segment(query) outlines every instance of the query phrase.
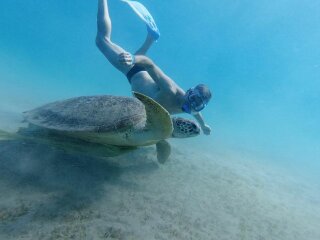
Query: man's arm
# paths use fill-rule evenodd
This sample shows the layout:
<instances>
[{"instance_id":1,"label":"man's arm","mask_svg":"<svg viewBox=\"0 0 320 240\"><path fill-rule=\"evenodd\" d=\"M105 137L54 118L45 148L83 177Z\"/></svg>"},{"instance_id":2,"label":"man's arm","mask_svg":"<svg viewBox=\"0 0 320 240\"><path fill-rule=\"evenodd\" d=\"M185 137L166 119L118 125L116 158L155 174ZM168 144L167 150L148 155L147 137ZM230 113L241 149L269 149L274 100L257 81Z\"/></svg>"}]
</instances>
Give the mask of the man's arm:
<instances>
[{"instance_id":1,"label":"man's arm","mask_svg":"<svg viewBox=\"0 0 320 240\"><path fill-rule=\"evenodd\" d=\"M144 68L149 74L159 87L160 88L170 88L174 85L174 81L168 76L156 65L155 65L151 59L145 56L141 55L137 55L136 57L135 55L135 64Z\"/></svg>"},{"instance_id":2,"label":"man's arm","mask_svg":"<svg viewBox=\"0 0 320 240\"><path fill-rule=\"evenodd\" d=\"M193 115L197 121L200 125L202 130L205 135L210 135L211 132L211 128L206 124L205 123L203 118L200 112L197 113Z\"/></svg>"}]
</instances>

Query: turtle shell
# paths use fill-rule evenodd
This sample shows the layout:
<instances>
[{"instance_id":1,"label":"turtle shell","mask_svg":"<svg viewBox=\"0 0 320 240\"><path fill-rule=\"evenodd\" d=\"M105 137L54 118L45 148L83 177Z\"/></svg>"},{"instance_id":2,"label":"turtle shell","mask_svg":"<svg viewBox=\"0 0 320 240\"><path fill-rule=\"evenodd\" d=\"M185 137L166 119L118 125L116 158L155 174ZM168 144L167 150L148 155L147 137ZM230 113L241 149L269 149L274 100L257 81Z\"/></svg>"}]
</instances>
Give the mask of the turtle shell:
<instances>
[{"instance_id":1,"label":"turtle shell","mask_svg":"<svg viewBox=\"0 0 320 240\"><path fill-rule=\"evenodd\" d=\"M106 95L102 95L100 96L85 96L73 98L61 101L53 102L24 113L25 120L30 123L38 126L54 130L65 131L105 132L122 131L129 128L140 129L144 127L146 123L146 113L144 105L138 99L131 97L126 97Z\"/></svg>"}]
</instances>

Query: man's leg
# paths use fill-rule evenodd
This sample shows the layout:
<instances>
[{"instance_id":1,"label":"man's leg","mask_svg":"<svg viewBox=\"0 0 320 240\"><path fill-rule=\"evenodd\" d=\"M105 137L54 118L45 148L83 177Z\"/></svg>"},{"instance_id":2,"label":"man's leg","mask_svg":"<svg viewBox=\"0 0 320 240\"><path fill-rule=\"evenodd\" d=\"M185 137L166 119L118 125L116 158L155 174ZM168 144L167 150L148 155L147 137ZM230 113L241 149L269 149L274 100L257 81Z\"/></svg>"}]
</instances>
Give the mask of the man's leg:
<instances>
[{"instance_id":1,"label":"man's leg","mask_svg":"<svg viewBox=\"0 0 320 240\"><path fill-rule=\"evenodd\" d=\"M135 52L135 55L146 55L147 52L154 42L155 41L153 37L148 33L145 41L141 47Z\"/></svg>"},{"instance_id":2,"label":"man's leg","mask_svg":"<svg viewBox=\"0 0 320 240\"><path fill-rule=\"evenodd\" d=\"M98 0L97 26L97 28L96 45L113 66L117 68L120 71L125 74L130 70L131 66L125 65L120 63L119 60L119 55L122 53L127 52L119 46L115 44L111 41L111 20L109 15L108 6L107 0Z\"/></svg>"}]
</instances>

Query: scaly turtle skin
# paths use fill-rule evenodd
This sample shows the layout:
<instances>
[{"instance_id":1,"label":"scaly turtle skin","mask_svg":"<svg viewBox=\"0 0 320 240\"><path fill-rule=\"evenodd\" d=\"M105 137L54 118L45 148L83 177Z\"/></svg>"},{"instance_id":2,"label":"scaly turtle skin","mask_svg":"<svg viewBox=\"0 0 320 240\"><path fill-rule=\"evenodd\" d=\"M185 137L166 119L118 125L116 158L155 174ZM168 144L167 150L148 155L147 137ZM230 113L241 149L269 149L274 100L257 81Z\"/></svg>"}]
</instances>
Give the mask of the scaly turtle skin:
<instances>
[{"instance_id":1,"label":"scaly turtle skin","mask_svg":"<svg viewBox=\"0 0 320 240\"><path fill-rule=\"evenodd\" d=\"M49 131L61 136L69 137L96 144L120 146L143 146L156 144L157 150L158 161L162 163L166 161L169 156L171 151L169 143L164 140L170 137L189 137L198 135L200 130L197 124L190 120L179 118L171 118L168 112L159 104L152 99L142 94L134 92L136 98L105 95L101 96L92 96L78 97L66 100L54 102L24 113L25 120L31 124Z\"/></svg>"}]
</instances>

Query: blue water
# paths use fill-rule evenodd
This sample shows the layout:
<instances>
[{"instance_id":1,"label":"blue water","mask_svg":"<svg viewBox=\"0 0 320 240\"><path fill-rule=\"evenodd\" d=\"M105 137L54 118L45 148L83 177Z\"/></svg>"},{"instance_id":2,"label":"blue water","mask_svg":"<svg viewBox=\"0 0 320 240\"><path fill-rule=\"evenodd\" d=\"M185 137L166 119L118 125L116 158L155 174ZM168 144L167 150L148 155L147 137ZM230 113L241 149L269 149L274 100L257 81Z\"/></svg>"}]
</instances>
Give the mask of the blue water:
<instances>
[{"instance_id":1,"label":"blue water","mask_svg":"<svg viewBox=\"0 0 320 240\"><path fill-rule=\"evenodd\" d=\"M185 89L200 83L208 84L214 93L214 98L203 114L207 123L213 127L213 134L205 140L241 146L271 155L278 161L293 161L298 165L306 165L319 170L319 152L320 86L320 51L319 47L320 3L316 1L226 1L180 1L144 1L156 20L162 34L159 41L150 51L149 56L170 76ZM130 87L125 78L111 66L97 49L94 43L96 28L96 3L82 0L62 2L50 1L21 1L13 0L0 2L0 85L2 94L16 103L40 99L44 102L55 99L79 95L102 94L130 95ZM145 28L142 22L134 15L129 7L119 1L109 1L110 12L113 23L113 40L130 52L136 50L145 38Z\"/></svg>"},{"instance_id":2,"label":"blue water","mask_svg":"<svg viewBox=\"0 0 320 240\"><path fill-rule=\"evenodd\" d=\"M161 32L161 37L148 54L156 64L185 90L199 83L205 83L213 90L214 98L202 113L206 121L213 129L211 136L199 136L199 144L221 145L227 148L234 148L253 152L268 159L269 163L291 169L300 169L304 176L319 179L320 165L320 93L320 2L315 0L242 1L192 0L160 1L143 1L153 15ZM0 2L0 100L8 105L21 109L64 98L83 95L110 94L131 96L130 87L125 77L112 67L95 46L97 3L93 1L80 0L76 1L11 0ZM108 0L113 27L112 40L131 52L136 50L144 40L146 31L144 25L126 4L114 0Z\"/></svg>"}]
</instances>

